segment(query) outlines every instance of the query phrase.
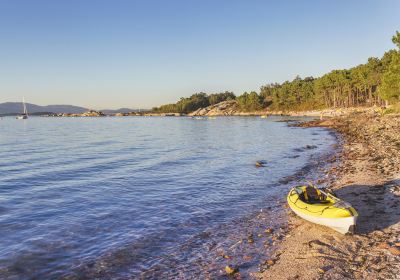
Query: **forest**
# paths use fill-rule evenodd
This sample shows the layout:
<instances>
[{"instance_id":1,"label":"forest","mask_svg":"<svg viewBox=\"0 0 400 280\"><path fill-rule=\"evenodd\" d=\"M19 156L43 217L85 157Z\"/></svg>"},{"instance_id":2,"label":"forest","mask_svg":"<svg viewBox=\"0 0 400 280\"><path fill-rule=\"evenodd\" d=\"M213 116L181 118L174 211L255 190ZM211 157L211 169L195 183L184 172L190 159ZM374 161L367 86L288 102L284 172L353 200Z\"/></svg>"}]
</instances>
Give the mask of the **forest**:
<instances>
[{"instance_id":1,"label":"forest","mask_svg":"<svg viewBox=\"0 0 400 280\"><path fill-rule=\"evenodd\" d=\"M365 106L383 106L400 102L400 32L397 31L391 41L396 45L396 49L387 51L381 58L372 57L365 63L349 69L334 70L318 78L310 77L302 78L298 76L291 81L286 81L282 83L272 83L261 86L260 92L246 92L237 97L233 92L226 91L221 93L208 94L203 92L194 94L187 98L182 97L177 103L164 105L153 108L153 112L168 113L172 112L187 113L227 100L237 100L240 109L245 112L261 110L304 110L330 108L339 108Z\"/></svg>"}]
</instances>

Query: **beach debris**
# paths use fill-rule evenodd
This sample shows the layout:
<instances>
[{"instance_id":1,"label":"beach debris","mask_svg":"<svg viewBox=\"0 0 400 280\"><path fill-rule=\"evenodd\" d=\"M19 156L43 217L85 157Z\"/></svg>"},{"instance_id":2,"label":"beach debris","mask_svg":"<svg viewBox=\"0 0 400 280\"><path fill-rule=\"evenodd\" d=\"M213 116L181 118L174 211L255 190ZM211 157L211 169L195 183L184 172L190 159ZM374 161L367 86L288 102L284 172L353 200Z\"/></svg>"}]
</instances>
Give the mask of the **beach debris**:
<instances>
[{"instance_id":1,"label":"beach debris","mask_svg":"<svg viewBox=\"0 0 400 280\"><path fill-rule=\"evenodd\" d=\"M225 268L225 271L227 275L232 275L238 272L239 271L237 267L235 267L227 265Z\"/></svg>"}]
</instances>

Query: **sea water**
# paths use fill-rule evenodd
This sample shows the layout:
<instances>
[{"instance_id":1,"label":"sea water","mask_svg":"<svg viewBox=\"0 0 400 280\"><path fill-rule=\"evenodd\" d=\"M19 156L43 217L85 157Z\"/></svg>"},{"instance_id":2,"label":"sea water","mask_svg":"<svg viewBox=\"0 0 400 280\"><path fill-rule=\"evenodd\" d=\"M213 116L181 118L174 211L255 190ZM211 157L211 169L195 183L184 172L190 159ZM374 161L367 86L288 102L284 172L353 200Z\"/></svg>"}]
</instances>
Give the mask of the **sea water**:
<instances>
[{"instance_id":1,"label":"sea water","mask_svg":"<svg viewBox=\"0 0 400 280\"><path fill-rule=\"evenodd\" d=\"M243 271L256 271L258 262L269 252L267 247L256 241L263 238L255 235L256 242L246 242L246 238L269 227L279 227L279 221L284 218L281 205L291 184L283 184L282 179L294 174L329 151L336 140L334 135L326 129L289 127L284 117L219 117L215 119L194 119L186 117L114 117L92 118L56 118L32 117L27 120L0 119L0 278L21 279L79 278L120 279L194 279L223 277L224 266L233 263ZM264 161L264 167L256 168L256 161Z\"/></svg>"}]
</instances>

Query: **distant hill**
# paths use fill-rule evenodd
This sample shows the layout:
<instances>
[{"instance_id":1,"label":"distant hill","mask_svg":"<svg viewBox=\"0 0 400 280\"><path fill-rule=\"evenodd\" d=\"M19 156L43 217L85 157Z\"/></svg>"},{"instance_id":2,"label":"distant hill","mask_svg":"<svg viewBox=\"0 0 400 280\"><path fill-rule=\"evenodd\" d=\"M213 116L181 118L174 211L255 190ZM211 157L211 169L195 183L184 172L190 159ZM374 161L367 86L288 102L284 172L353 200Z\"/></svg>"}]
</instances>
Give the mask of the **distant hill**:
<instances>
[{"instance_id":1,"label":"distant hill","mask_svg":"<svg viewBox=\"0 0 400 280\"><path fill-rule=\"evenodd\" d=\"M89 110L89 109L77 106L69 105L51 105L43 106L27 103L26 102L27 109L29 114L46 113L73 113L77 114L85 112ZM18 114L22 113L22 102L6 102L4 103L0 103L0 115L11 115Z\"/></svg>"},{"instance_id":2,"label":"distant hill","mask_svg":"<svg viewBox=\"0 0 400 280\"><path fill-rule=\"evenodd\" d=\"M27 103L26 103L28 114L37 115L49 114L53 113L55 114L59 113L63 113L80 114L89 111L89 109L82 107L70 105L51 105L43 106ZM0 103L0 115L14 115L21 114L23 109L22 108L22 102L6 102L4 103ZM121 109L110 109L98 110L106 114L127 113L132 112L136 112L140 109L119 108ZM149 111L141 109L140 111Z\"/></svg>"}]
</instances>

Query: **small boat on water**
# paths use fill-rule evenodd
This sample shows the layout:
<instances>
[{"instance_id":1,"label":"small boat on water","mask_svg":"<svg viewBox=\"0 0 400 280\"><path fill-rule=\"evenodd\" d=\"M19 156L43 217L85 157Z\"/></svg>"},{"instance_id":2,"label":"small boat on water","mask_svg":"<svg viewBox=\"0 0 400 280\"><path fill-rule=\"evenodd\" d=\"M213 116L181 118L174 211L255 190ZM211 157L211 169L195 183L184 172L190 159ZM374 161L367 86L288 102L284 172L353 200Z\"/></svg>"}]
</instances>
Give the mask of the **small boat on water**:
<instances>
[{"instance_id":1,"label":"small boat on water","mask_svg":"<svg viewBox=\"0 0 400 280\"><path fill-rule=\"evenodd\" d=\"M297 186L291 189L287 197L287 201L290 207L297 215L306 220L311 222L329 227L343 234L349 233L354 233L358 214L356 210L348 203L338 198L329 192L309 185L310 186Z\"/></svg>"},{"instance_id":2,"label":"small boat on water","mask_svg":"<svg viewBox=\"0 0 400 280\"><path fill-rule=\"evenodd\" d=\"M24 98L23 99L23 103L22 101L23 107L23 114L20 115L15 118L17 119L26 119L28 118L28 114Z\"/></svg>"},{"instance_id":3,"label":"small boat on water","mask_svg":"<svg viewBox=\"0 0 400 280\"><path fill-rule=\"evenodd\" d=\"M263 119L267 118L267 115L262 115L259 117Z\"/></svg>"}]
</instances>

